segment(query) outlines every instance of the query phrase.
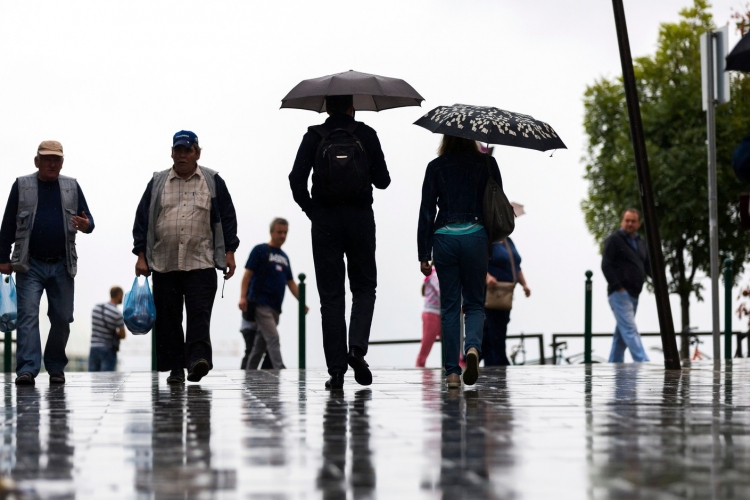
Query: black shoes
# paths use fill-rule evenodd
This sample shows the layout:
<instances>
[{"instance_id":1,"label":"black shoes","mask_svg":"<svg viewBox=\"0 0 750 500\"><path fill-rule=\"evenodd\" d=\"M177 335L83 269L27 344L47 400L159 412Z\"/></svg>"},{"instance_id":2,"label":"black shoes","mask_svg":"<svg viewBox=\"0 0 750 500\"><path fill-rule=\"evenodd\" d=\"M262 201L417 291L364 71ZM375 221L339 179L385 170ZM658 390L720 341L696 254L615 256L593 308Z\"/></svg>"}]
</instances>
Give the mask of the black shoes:
<instances>
[{"instance_id":1,"label":"black shoes","mask_svg":"<svg viewBox=\"0 0 750 500\"><path fill-rule=\"evenodd\" d=\"M167 379L167 384L184 384L185 380L184 369L172 369Z\"/></svg>"},{"instance_id":2,"label":"black shoes","mask_svg":"<svg viewBox=\"0 0 750 500\"><path fill-rule=\"evenodd\" d=\"M22 372L15 380L15 385L27 386L31 386L35 385L35 380L33 375L29 372Z\"/></svg>"},{"instance_id":3,"label":"black shoes","mask_svg":"<svg viewBox=\"0 0 750 500\"><path fill-rule=\"evenodd\" d=\"M328 390L339 390L343 389L344 381L344 373L338 372L332 375L331 375L329 379L325 382L325 388Z\"/></svg>"},{"instance_id":4,"label":"black shoes","mask_svg":"<svg viewBox=\"0 0 750 500\"><path fill-rule=\"evenodd\" d=\"M65 376L63 372L50 372L49 375L49 380L50 384L65 384Z\"/></svg>"},{"instance_id":5,"label":"black shoes","mask_svg":"<svg viewBox=\"0 0 750 500\"><path fill-rule=\"evenodd\" d=\"M355 371L355 379L360 385L367 386L372 384L372 375L369 369L369 364L365 361L364 356L357 348L353 348L348 355L348 365Z\"/></svg>"},{"instance_id":6,"label":"black shoes","mask_svg":"<svg viewBox=\"0 0 750 500\"><path fill-rule=\"evenodd\" d=\"M191 364L188 371L187 380L191 382L197 382L201 380L201 378L208 374L210 368L208 362L204 359L199 359Z\"/></svg>"}]
</instances>

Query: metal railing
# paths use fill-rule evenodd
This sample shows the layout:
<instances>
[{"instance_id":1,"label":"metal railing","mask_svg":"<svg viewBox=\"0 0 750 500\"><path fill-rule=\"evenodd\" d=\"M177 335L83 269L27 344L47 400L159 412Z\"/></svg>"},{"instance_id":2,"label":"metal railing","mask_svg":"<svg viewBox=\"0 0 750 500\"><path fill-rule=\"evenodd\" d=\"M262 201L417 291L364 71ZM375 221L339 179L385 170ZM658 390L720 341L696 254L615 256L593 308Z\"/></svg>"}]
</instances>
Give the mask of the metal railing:
<instances>
[{"instance_id":1,"label":"metal railing","mask_svg":"<svg viewBox=\"0 0 750 500\"><path fill-rule=\"evenodd\" d=\"M546 359L544 351L544 345L543 334L538 333L536 334L528 334L508 335L506 339L517 339L521 340L530 339L537 339L539 352L540 353L539 362L541 364L546 364ZM369 342L369 346L396 345L409 344L417 344L421 343L421 339L399 339L397 340L377 340ZM441 342L441 339L437 339L436 342Z\"/></svg>"},{"instance_id":2,"label":"metal railing","mask_svg":"<svg viewBox=\"0 0 750 500\"><path fill-rule=\"evenodd\" d=\"M566 344L566 342L558 340L566 338L583 338L585 343L584 352L584 359L588 359L583 363L590 363L591 359L590 338L598 337L605 338L612 338L614 333L553 333L551 346L553 353L553 364L557 364L557 353L558 347ZM638 334L642 337L658 337L662 334L658 332L642 332ZM712 332L700 332L690 331L689 336L712 336ZM737 336L742 340L746 334L738 331L732 331L731 334ZM729 344L731 348L731 338ZM585 352L587 348L589 352Z\"/></svg>"}]
</instances>

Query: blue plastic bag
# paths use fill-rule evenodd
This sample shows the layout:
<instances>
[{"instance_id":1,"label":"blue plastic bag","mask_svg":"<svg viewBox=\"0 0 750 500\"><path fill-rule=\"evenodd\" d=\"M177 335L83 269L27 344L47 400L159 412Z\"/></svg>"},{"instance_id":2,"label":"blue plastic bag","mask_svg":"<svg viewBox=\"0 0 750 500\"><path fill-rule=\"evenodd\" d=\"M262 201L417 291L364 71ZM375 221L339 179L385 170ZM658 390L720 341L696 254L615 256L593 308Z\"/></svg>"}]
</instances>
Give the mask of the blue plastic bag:
<instances>
[{"instance_id":1,"label":"blue plastic bag","mask_svg":"<svg viewBox=\"0 0 750 500\"><path fill-rule=\"evenodd\" d=\"M153 328L156 317L156 310L154 301L147 278L144 278L143 283L136 277L133 283L131 290L126 294L124 302L123 318L126 326L133 334L146 334Z\"/></svg>"},{"instance_id":2,"label":"blue plastic bag","mask_svg":"<svg viewBox=\"0 0 750 500\"><path fill-rule=\"evenodd\" d=\"M0 332L9 332L15 330L17 325L17 299L15 283L11 275L0 279Z\"/></svg>"}]
</instances>

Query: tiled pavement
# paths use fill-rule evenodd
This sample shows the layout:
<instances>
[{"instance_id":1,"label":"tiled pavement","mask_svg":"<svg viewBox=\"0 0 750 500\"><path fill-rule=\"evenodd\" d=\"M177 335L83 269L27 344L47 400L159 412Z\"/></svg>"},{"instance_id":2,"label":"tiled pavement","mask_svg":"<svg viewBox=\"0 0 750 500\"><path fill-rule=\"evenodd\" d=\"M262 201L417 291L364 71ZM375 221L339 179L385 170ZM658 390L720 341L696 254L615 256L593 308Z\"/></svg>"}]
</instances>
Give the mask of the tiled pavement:
<instances>
[{"instance_id":1,"label":"tiled pavement","mask_svg":"<svg viewBox=\"0 0 750 500\"><path fill-rule=\"evenodd\" d=\"M0 478L17 492L0 498L257 498L478 498L540 499L633 498L750 498L750 362L740 361L718 373L710 363L668 374L658 365L531 366L484 370L477 386L448 393L438 370L374 370L374 385L364 390L348 377L344 393L330 394L322 388L327 375L322 370L267 372L214 371L199 383L177 388L167 387L164 373L157 378L150 373L68 374L68 385L50 387L42 374L34 388L16 388L5 375Z\"/></svg>"}]
</instances>

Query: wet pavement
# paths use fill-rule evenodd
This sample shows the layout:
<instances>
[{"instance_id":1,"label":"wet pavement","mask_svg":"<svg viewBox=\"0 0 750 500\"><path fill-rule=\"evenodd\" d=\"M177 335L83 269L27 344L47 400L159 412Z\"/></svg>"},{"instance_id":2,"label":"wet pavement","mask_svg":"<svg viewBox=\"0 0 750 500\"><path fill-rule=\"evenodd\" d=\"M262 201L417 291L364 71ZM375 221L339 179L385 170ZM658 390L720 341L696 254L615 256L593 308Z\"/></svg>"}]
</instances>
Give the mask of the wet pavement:
<instances>
[{"instance_id":1,"label":"wet pavement","mask_svg":"<svg viewBox=\"0 0 750 500\"><path fill-rule=\"evenodd\" d=\"M658 365L533 366L483 370L478 385L458 391L444 389L439 370L374 370L374 384L367 390L357 385L348 373L344 392L332 394L324 390L324 370L268 372L214 371L199 383L173 388L166 386L164 373L69 373L67 386L50 386L44 373L33 388L16 387L5 375L0 475L6 488L13 480L19 498L270 498L447 498L570 499L750 498L750 362L741 361L719 372L710 363L668 374Z\"/></svg>"}]
</instances>

